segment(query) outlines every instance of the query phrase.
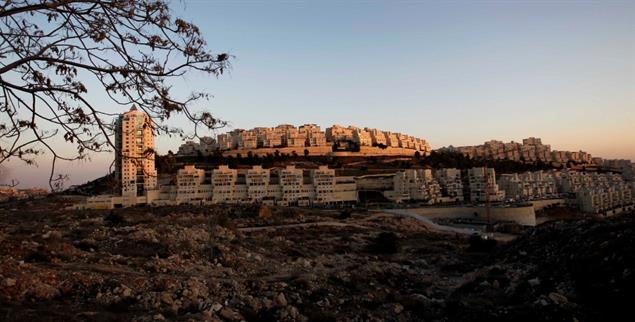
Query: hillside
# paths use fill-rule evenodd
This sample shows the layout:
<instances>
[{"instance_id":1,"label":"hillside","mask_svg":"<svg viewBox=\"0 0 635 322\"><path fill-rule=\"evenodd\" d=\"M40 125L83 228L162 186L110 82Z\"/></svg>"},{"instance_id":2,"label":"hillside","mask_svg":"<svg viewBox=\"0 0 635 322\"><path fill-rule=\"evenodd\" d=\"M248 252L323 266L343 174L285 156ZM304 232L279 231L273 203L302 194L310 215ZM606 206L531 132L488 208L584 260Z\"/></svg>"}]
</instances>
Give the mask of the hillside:
<instances>
[{"instance_id":1,"label":"hillside","mask_svg":"<svg viewBox=\"0 0 635 322\"><path fill-rule=\"evenodd\" d=\"M419 222L382 213L340 213L336 211L288 208L212 207L133 208L110 211L64 211L59 200L51 199L7 204L0 209L0 315L6 321L116 321L120 320L149 321L163 320L178 321L329 321L359 319L371 321L618 321L627 319L628 299L633 298L633 271L635 214L601 220L563 221L541 225L524 233L514 242L492 247L477 247L464 237L435 233ZM209 233L209 217L218 224Z\"/></svg>"}]
</instances>

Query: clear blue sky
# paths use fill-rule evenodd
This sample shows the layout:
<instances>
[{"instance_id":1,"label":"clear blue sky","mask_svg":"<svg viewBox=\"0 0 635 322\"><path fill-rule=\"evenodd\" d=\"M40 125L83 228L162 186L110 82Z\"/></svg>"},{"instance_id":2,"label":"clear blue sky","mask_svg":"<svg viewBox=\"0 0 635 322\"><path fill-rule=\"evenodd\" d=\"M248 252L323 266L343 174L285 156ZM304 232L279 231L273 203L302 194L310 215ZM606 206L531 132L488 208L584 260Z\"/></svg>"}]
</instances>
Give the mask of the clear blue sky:
<instances>
[{"instance_id":1,"label":"clear blue sky","mask_svg":"<svg viewBox=\"0 0 635 322\"><path fill-rule=\"evenodd\" d=\"M324 127L334 123L373 127L402 132L425 138L435 147L450 145L474 145L490 139L517 140L530 136L541 137L555 149L584 150L601 157L635 159L635 1L491 1L487 2L377 1L173 1L176 14L198 24L213 50L235 54L232 71L216 80L195 74L187 76L175 90L204 89L216 96L209 103L212 112L231 123L231 128L246 128L284 123L316 123ZM75 184L102 175L111 155L100 155L93 163L73 166L72 180ZM158 151L177 150L179 143L176 139L158 138ZM24 185L44 185L47 178L40 178ZM46 163L42 162L37 172L47 173ZM171 121L174 126L182 123L178 118Z\"/></svg>"}]
</instances>

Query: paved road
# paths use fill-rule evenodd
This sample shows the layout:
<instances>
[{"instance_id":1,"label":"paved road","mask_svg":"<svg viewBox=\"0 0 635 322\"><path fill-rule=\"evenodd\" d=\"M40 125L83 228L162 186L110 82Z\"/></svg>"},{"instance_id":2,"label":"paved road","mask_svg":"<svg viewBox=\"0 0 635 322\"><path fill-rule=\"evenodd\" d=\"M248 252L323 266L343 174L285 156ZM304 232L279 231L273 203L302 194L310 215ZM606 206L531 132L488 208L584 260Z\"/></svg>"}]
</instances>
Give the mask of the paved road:
<instances>
[{"instance_id":1,"label":"paved road","mask_svg":"<svg viewBox=\"0 0 635 322\"><path fill-rule=\"evenodd\" d=\"M418 220L426 225L430 229L438 232L445 233L456 233L465 235L484 234L481 230L469 228L463 228L441 225L435 223L429 218L412 212L407 209L384 209L377 212L390 214L399 216L412 218ZM517 236L509 234L499 233L488 233L489 237L502 242L508 242L515 239Z\"/></svg>"},{"instance_id":2,"label":"paved road","mask_svg":"<svg viewBox=\"0 0 635 322\"><path fill-rule=\"evenodd\" d=\"M472 235L479 232L478 230L469 228L462 228L440 225L433 222L433 221L426 217L413 213L406 209L382 209L384 210L379 210L379 212L391 214L403 217L407 217L415 219L425 224L429 229L441 232L454 233L469 235Z\"/></svg>"}]
</instances>

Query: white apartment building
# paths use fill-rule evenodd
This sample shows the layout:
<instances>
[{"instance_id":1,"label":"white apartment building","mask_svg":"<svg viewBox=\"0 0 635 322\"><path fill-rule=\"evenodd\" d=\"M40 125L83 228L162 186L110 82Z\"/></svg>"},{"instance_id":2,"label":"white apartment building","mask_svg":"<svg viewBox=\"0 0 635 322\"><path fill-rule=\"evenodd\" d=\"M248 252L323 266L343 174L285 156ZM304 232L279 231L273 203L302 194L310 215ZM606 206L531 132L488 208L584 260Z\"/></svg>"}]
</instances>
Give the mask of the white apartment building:
<instances>
[{"instance_id":1,"label":"white apartment building","mask_svg":"<svg viewBox=\"0 0 635 322\"><path fill-rule=\"evenodd\" d=\"M206 182L204 170L196 168L192 165L188 165L178 171L176 178L176 185L169 185L161 186L157 193L149 195L142 200L138 198L137 203L157 205L198 204L212 204L225 203L229 204L250 203L259 203L271 205L294 206L318 206L351 204L357 202L357 187L353 177L337 177L334 170L324 166L306 172L310 175L305 175L305 170L289 166L279 169L275 169L276 176L271 176L271 169L264 169L260 166L255 166L250 169L240 171L224 166L220 166L212 171L210 184ZM76 205L77 208L110 209L120 206L130 206L134 204L124 204L120 196L103 195L88 198L85 204Z\"/></svg>"},{"instance_id":2,"label":"white apartment building","mask_svg":"<svg viewBox=\"0 0 635 322\"><path fill-rule=\"evenodd\" d=\"M229 133L233 136L233 140L236 144L237 148L244 149L253 149L257 148L257 137L255 132L251 130L247 130L238 129Z\"/></svg>"},{"instance_id":3,"label":"white apartment building","mask_svg":"<svg viewBox=\"0 0 635 322\"><path fill-rule=\"evenodd\" d=\"M405 134L398 134L398 139L399 145L401 148L410 149L414 149L414 138Z\"/></svg>"},{"instance_id":4,"label":"white apartment building","mask_svg":"<svg viewBox=\"0 0 635 322\"><path fill-rule=\"evenodd\" d=\"M373 129L365 128L365 129L369 134L371 138L371 145L376 146L380 145L385 146L387 146L387 141L385 132L378 129Z\"/></svg>"},{"instance_id":5,"label":"white apartment building","mask_svg":"<svg viewBox=\"0 0 635 322\"><path fill-rule=\"evenodd\" d=\"M188 156L195 156L199 153L200 149L200 144L193 141L187 141L179 147L178 152L179 155Z\"/></svg>"},{"instance_id":6,"label":"white apartment building","mask_svg":"<svg viewBox=\"0 0 635 322\"><path fill-rule=\"evenodd\" d=\"M353 134L353 128L349 127L344 127L336 124L326 129L325 134L327 141L331 142L350 141L354 141Z\"/></svg>"},{"instance_id":7,"label":"white apartment building","mask_svg":"<svg viewBox=\"0 0 635 322\"><path fill-rule=\"evenodd\" d=\"M365 130L358 128L353 128L353 141L360 145L361 146L372 146L372 138L370 134L370 133Z\"/></svg>"},{"instance_id":8,"label":"white apartment building","mask_svg":"<svg viewBox=\"0 0 635 322\"><path fill-rule=\"evenodd\" d=\"M296 129L294 127L294 129L287 131L287 132L283 141L286 142L285 146L290 147L305 147L307 144L307 138L305 133L300 132Z\"/></svg>"},{"instance_id":9,"label":"white apartment building","mask_svg":"<svg viewBox=\"0 0 635 322\"><path fill-rule=\"evenodd\" d=\"M295 166L288 166L279 171L279 181L282 192L280 204L285 206L292 205L305 206L309 204L309 189L304 186L304 179L303 170L295 168Z\"/></svg>"},{"instance_id":10,"label":"white apartment building","mask_svg":"<svg viewBox=\"0 0 635 322\"><path fill-rule=\"evenodd\" d=\"M205 171L201 169L197 169L194 165L187 165L182 169L178 169L176 177L176 194L175 198L177 204L202 202L211 192L211 185L204 185L205 177Z\"/></svg>"},{"instance_id":11,"label":"white apartment building","mask_svg":"<svg viewBox=\"0 0 635 322\"><path fill-rule=\"evenodd\" d=\"M441 187L433 177L431 169L408 169L396 173L393 178L393 190L385 191L384 196L390 200L400 203L401 202L410 200L425 201L431 204L440 202L441 194Z\"/></svg>"},{"instance_id":12,"label":"white apartment building","mask_svg":"<svg viewBox=\"0 0 635 322\"><path fill-rule=\"evenodd\" d=\"M278 129L276 128L259 127L252 129L256 133L257 145L260 148L273 148L282 146L282 139L286 132L284 128Z\"/></svg>"},{"instance_id":13,"label":"white apartment building","mask_svg":"<svg viewBox=\"0 0 635 322\"><path fill-rule=\"evenodd\" d=\"M235 186L237 179L237 170L231 169L227 166L219 166L218 168L212 171L211 180L212 191L211 202L214 203L236 203L242 200L236 192Z\"/></svg>"},{"instance_id":14,"label":"white apartment building","mask_svg":"<svg viewBox=\"0 0 635 322\"><path fill-rule=\"evenodd\" d=\"M132 203L136 203L136 197L145 195L147 191L153 190L157 190L157 174L155 166L154 137L154 126L151 120L147 114L139 110L133 105L129 111L121 115L116 122L115 133L116 158L115 161L115 176L120 179L121 189L121 194L126 204Z\"/></svg>"},{"instance_id":15,"label":"white apartment building","mask_svg":"<svg viewBox=\"0 0 635 322\"><path fill-rule=\"evenodd\" d=\"M320 127L315 124L305 124L299 127L299 131L306 137L306 142L307 146L317 147L318 146L328 146L328 145L325 133L321 131Z\"/></svg>"},{"instance_id":16,"label":"white apartment building","mask_svg":"<svg viewBox=\"0 0 635 322\"><path fill-rule=\"evenodd\" d=\"M585 187L579 190L576 196L580 209L585 212L590 213L602 213L619 208L625 208L625 210L631 210L634 208L633 191L633 187L623 183L621 184L617 184L610 187Z\"/></svg>"},{"instance_id":17,"label":"white apartment building","mask_svg":"<svg viewBox=\"0 0 635 322\"><path fill-rule=\"evenodd\" d=\"M187 141L179 147L178 151L178 155L187 156L211 156L218 149L218 145L215 139L210 137L200 137L198 143L191 141Z\"/></svg>"},{"instance_id":18,"label":"white apartment building","mask_svg":"<svg viewBox=\"0 0 635 322\"><path fill-rule=\"evenodd\" d=\"M223 151L240 149L279 148L327 147L336 146L341 150L348 150L353 147L366 148L363 152L368 155L379 152L368 148L377 146L420 151L425 155L429 155L431 151L430 146L426 140L403 134L386 132L377 129L359 128L351 125L347 127L336 125L327 128L323 131L315 124L304 124L297 128L289 124L282 124L275 127L257 127L250 130L236 129L224 134L219 134L216 140L209 138L202 138L198 144L192 141L185 142L179 149L179 155L190 156L200 155L205 156L213 155L217 150ZM327 153L323 150L319 153Z\"/></svg>"},{"instance_id":19,"label":"white apartment building","mask_svg":"<svg viewBox=\"0 0 635 322\"><path fill-rule=\"evenodd\" d=\"M330 169L326 166L321 166L317 169L311 171L311 176L315 191L315 195L314 200L319 203L328 202L333 194L336 184L336 178L334 169Z\"/></svg>"},{"instance_id":20,"label":"white apartment building","mask_svg":"<svg viewBox=\"0 0 635 322\"><path fill-rule=\"evenodd\" d=\"M507 159L515 161L534 162L538 161L564 163L570 162L583 163L590 163L592 160L592 156L586 152L552 151L550 145L544 145L540 138L529 137L523 140L523 144L514 142L505 143L501 141L493 140L488 141L481 145L476 146L450 147L440 150L456 151L472 158L479 158L499 160L503 159Z\"/></svg>"},{"instance_id":21,"label":"white apartment building","mask_svg":"<svg viewBox=\"0 0 635 322\"><path fill-rule=\"evenodd\" d=\"M553 198L558 196L556 179L551 173L544 171L534 171L536 172L531 172L507 174L502 174L498 181L499 188L504 191L506 198L518 200L527 200Z\"/></svg>"},{"instance_id":22,"label":"white apartment building","mask_svg":"<svg viewBox=\"0 0 635 322\"><path fill-rule=\"evenodd\" d=\"M475 167L468 170L468 177L470 196L470 201L475 202L484 202L488 200L493 202L505 200L505 192L500 190L496 181L495 170L492 168Z\"/></svg>"},{"instance_id":23,"label":"white apartment building","mask_svg":"<svg viewBox=\"0 0 635 322\"><path fill-rule=\"evenodd\" d=\"M220 134L217 136L217 140L218 148L221 150L227 150L234 149L235 147L234 141L232 137L233 136L228 133L224 133L226 134Z\"/></svg>"},{"instance_id":24,"label":"white apartment building","mask_svg":"<svg viewBox=\"0 0 635 322\"><path fill-rule=\"evenodd\" d=\"M266 201L269 194L270 172L268 169L263 169L262 166L254 166L248 170L246 176L247 194L247 198L249 202L254 203L261 203Z\"/></svg>"},{"instance_id":25,"label":"white apartment building","mask_svg":"<svg viewBox=\"0 0 635 322\"><path fill-rule=\"evenodd\" d=\"M211 137L201 137L199 140L199 152L204 156L210 156L214 154L218 147L217 143L215 139Z\"/></svg>"},{"instance_id":26,"label":"white apartment building","mask_svg":"<svg viewBox=\"0 0 635 322\"><path fill-rule=\"evenodd\" d=\"M442 196L447 198L448 200L460 202L464 200L463 191L463 184L460 170L455 168L442 168L434 171L434 176L441 188Z\"/></svg>"},{"instance_id":27,"label":"white apartment building","mask_svg":"<svg viewBox=\"0 0 635 322\"><path fill-rule=\"evenodd\" d=\"M555 173L558 188L561 192L575 194L578 205L582 211L590 213L604 213L618 209L632 209L634 200L635 190L635 183L631 181L625 181L623 176L613 173L589 173L566 170Z\"/></svg>"},{"instance_id":28,"label":"white apartment building","mask_svg":"<svg viewBox=\"0 0 635 322\"><path fill-rule=\"evenodd\" d=\"M395 148L400 147L399 136L401 134L397 133L386 132L386 145L389 147L393 147Z\"/></svg>"}]
</instances>

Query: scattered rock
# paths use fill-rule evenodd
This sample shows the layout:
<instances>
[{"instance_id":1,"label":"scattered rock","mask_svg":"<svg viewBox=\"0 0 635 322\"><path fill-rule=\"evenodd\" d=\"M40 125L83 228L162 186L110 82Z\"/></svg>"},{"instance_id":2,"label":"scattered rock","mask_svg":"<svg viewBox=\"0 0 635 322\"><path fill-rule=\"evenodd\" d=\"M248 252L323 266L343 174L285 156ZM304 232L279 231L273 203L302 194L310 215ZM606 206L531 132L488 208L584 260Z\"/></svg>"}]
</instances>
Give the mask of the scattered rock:
<instances>
[{"instance_id":1,"label":"scattered rock","mask_svg":"<svg viewBox=\"0 0 635 322\"><path fill-rule=\"evenodd\" d=\"M172 305L174 303L173 301L172 294L168 292L163 292L160 298L163 303L168 305Z\"/></svg>"},{"instance_id":2,"label":"scattered rock","mask_svg":"<svg viewBox=\"0 0 635 322\"><path fill-rule=\"evenodd\" d=\"M288 306L287 305L288 303L286 298L284 294L282 293L280 293L276 296L275 301L275 305L282 307Z\"/></svg>"},{"instance_id":3,"label":"scattered rock","mask_svg":"<svg viewBox=\"0 0 635 322\"><path fill-rule=\"evenodd\" d=\"M243 320L243 318L241 314L227 307L225 307L220 310L219 315L224 319L230 321L238 321Z\"/></svg>"},{"instance_id":4,"label":"scattered rock","mask_svg":"<svg viewBox=\"0 0 635 322\"><path fill-rule=\"evenodd\" d=\"M214 312L217 312L221 310L223 307L224 306L219 303L215 303L211 306L211 310Z\"/></svg>"},{"instance_id":5,"label":"scattered rock","mask_svg":"<svg viewBox=\"0 0 635 322\"><path fill-rule=\"evenodd\" d=\"M531 286L535 287L540 285L540 279L537 277L529 280L528 281L528 282Z\"/></svg>"},{"instance_id":6,"label":"scattered rock","mask_svg":"<svg viewBox=\"0 0 635 322\"><path fill-rule=\"evenodd\" d=\"M15 286L16 284L16 280L12 278L7 278L3 280L3 285L9 287Z\"/></svg>"},{"instance_id":7,"label":"scattered rock","mask_svg":"<svg viewBox=\"0 0 635 322\"><path fill-rule=\"evenodd\" d=\"M553 292L548 295L548 296L554 303L559 305L563 305L568 303L568 301L567 297L559 293Z\"/></svg>"},{"instance_id":8,"label":"scattered rock","mask_svg":"<svg viewBox=\"0 0 635 322\"><path fill-rule=\"evenodd\" d=\"M28 293L36 299L41 300L49 300L60 295L59 289L51 285L44 283L37 283L30 288Z\"/></svg>"},{"instance_id":9,"label":"scattered rock","mask_svg":"<svg viewBox=\"0 0 635 322\"><path fill-rule=\"evenodd\" d=\"M58 231L54 230L50 231L49 231L42 235L42 238L46 240L58 240L62 238L62 233Z\"/></svg>"}]
</instances>

